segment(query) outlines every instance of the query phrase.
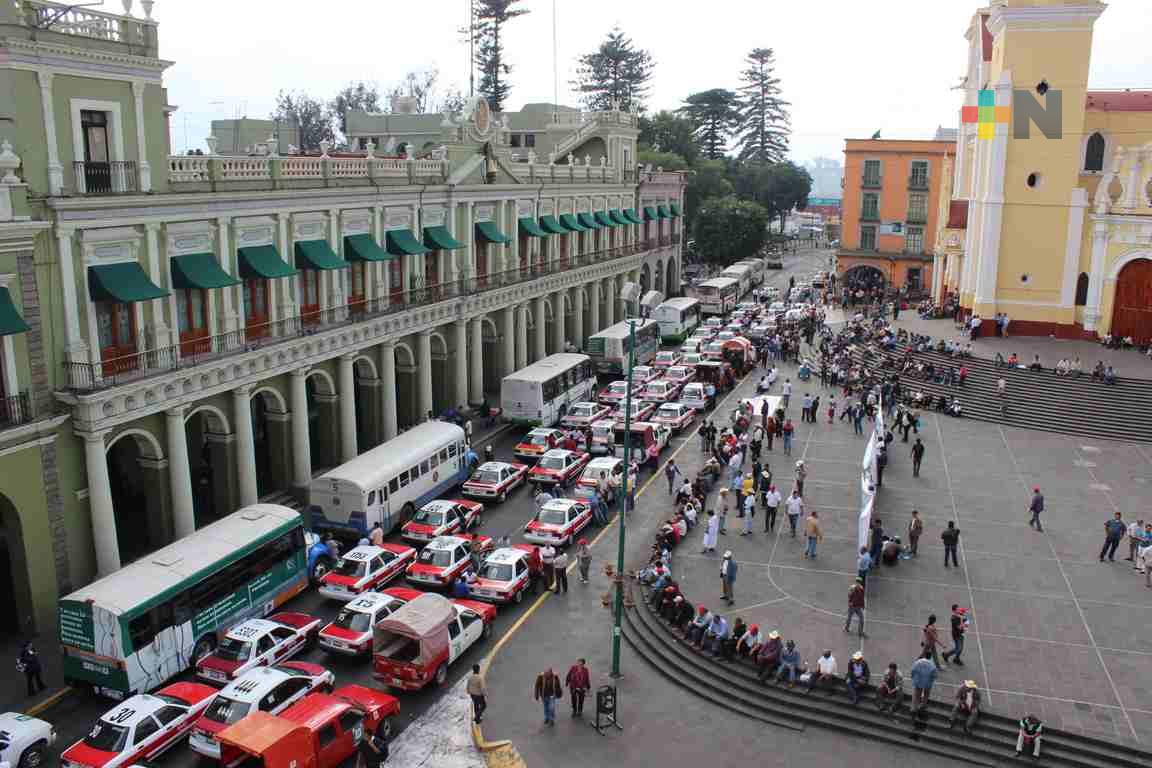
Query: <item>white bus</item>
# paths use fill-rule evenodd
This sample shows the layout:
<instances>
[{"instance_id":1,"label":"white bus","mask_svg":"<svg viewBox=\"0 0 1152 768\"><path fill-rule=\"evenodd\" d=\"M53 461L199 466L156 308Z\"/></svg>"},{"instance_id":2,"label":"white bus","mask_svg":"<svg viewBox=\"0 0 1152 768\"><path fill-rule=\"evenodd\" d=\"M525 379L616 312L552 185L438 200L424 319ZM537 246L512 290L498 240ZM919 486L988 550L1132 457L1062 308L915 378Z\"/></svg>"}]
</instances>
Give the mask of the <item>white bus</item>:
<instances>
[{"instance_id":1,"label":"white bus","mask_svg":"<svg viewBox=\"0 0 1152 768\"><path fill-rule=\"evenodd\" d=\"M740 265L748 266L750 269L750 281L753 288L759 287L764 283L766 269L764 259L760 258L753 258L736 262Z\"/></svg>"},{"instance_id":2,"label":"white bus","mask_svg":"<svg viewBox=\"0 0 1152 768\"><path fill-rule=\"evenodd\" d=\"M695 292L700 303L701 314L720 315L725 315L734 309L739 299L739 281L728 277L718 277L699 283L695 288Z\"/></svg>"},{"instance_id":3,"label":"white bus","mask_svg":"<svg viewBox=\"0 0 1152 768\"><path fill-rule=\"evenodd\" d=\"M418 508L464 482L470 473L468 449L463 428L449 422L429 421L415 427L312 480L309 491L311 525L314 530L330 530L357 539L365 535L379 522L386 534L411 519Z\"/></svg>"},{"instance_id":4,"label":"white bus","mask_svg":"<svg viewBox=\"0 0 1152 768\"><path fill-rule=\"evenodd\" d=\"M97 693L117 698L150 691L194 665L195 660L213 650L220 634L245 619L265 616L308 587L308 567L303 519L296 510L276 504L255 504L237 511L66 596L58 602L59 638L63 653L64 676L66 684L94 687Z\"/></svg>"},{"instance_id":5,"label":"white bus","mask_svg":"<svg viewBox=\"0 0 1152 768\"><path fill-rule=\"evenodd\" d=\"M750 290L752 277L752 270L748 265L741 263L736 263L722 270L721 277L726 277L734 279L739 282L738 295L743 296Z\"/></svg>"},{"instance_id":6,"label":"white bus","mask_svg":"<svg viewBox=\"0 0 1152 768\"><path fill-rule=\"evenodd\" d=\"M611 326L588 338L586 346L586 350L593 360L598 373L608 375L622 374L627 368L630 349L629 344L630 333L629 322L625 321ZM659 324L652 321L643 322L635 321L636 347L634 365L651 365L659 348Z\"/></svg>"},{"instance_id":7,"label":"white bus","mask_svg":"<svg viewBox=\"0 0 1152 768\"><path fill-rule=\"evenodd\" d=\"M700 322L700 303L698 299L687 297L676 297L668 300L657 306L652 312L651 319L658 323L662 343L680 345L687 338Z\"/></svg>"},{"instance_id":8,"label":"white bus","mask_svg":"<svg viewBox=\"0 0 1152 768\"><path fill-rule=\"evenodd\" d=\"M514 423L535 426L554 426L565 414L572 403L590 400L595 389L595 374L589 356L575 353L558 353L546 357L504 378L501 384L501 406L504 418Z\"/></svg>"}]
</instances>

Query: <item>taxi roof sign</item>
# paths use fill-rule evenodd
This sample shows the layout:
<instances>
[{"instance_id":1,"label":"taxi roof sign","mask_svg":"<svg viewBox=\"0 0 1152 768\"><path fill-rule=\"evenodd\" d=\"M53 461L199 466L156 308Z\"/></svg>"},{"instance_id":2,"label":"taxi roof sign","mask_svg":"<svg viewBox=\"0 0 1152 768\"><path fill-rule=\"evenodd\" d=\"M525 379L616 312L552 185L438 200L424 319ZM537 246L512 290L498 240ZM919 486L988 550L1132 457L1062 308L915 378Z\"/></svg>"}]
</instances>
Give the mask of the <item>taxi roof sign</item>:
<instances>
[{"instance_id":1,"label":"taxi roof sign","mask_svg":"<svg viewBox=\"0 0 1152 768\"><path fill-rule=\"evenodd\" d=\"M368 560L382 553L382 549L373 545L360 545L346 552L341 558L354 561Z\"/></svg>"},{"instance_id":2,"label":"taxi roof sign","mask_svg":"<svg viewBox=\"0 0 1152 768\"><path fill-rule=\"evenodd\" d=\"M510 564L528 557L528 553L522 550L508 547L498 549L486 558L486 562L490 562L498 564Z\"/></svg>"}]
</instances>

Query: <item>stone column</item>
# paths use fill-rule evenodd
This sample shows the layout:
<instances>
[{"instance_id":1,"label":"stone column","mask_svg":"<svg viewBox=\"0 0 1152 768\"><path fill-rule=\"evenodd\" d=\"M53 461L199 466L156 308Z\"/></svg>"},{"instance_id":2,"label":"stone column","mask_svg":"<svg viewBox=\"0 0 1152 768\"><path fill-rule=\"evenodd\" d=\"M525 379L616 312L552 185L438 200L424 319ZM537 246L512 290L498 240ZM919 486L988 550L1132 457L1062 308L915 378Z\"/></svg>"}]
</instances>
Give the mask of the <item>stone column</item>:
<instances>
[{"instance_id":1,"label":"stone column","mask_svg":"<svg viewBox=\"0 0 1152 768\"><path fill-rule=\"evenodd\" d=\"M579 286L572 290L572 298L574 305L574 317L573 342L579 349L583 349L585 345L584 312L584 296L583 291Z\"/></svg>"},{"instance_id":2,"label":"stone column","mask_svg":"<svg viewBox=\"0 0 1152 768\"><path fill-rule=\"evenodd\" d=\"M483 316L471 319L469 328L470 342L470 367L468 397L468 404L477 405L483 401L484 395L483 339Z\"/></svg>"},{"instance_id":3,"label":"stone column","mask_svg":"<svg viewBox=\"0 0 1152 768\"><path fill-rule=\"evenodd\" d=\"M597 333L602 329L600 318L601 287L599 279L595 279L588 284L590 311L590 335Z\"/></svg>"},{"instance_id":4,"label":"stone column","mask_svg":"<svg viewBox=\"0 0 1152 768\"><path fill-rule=\"evenodd\" d=\"M1091 258L1087 298L1083 313L1083 328L1085 332L1095 332L1101 319L1101 304L1104 279L1104 265L1107 255L1110 236L1109 227L1107 223L1098 222L1093 225Z\"/></svg>"},{"instance_id":5,"label":"stone column","mask_svg":"<svg viewBox=\"0 0 1152 768\"><path fill-rule=\"evenodd\" d=\"M74 231L58 227L56 232L65 325L65 338L69 362L81 362L87 359L88 346L81 333L80 320L80 305L76 286L75 269L72 246ZM94 339L92 344L98 343Z\"/></svg>"},{"instance_id":6,"label":"stone column","mask_svg":"<svg viewBox=\"0 0 1152 768\"><path fill-rule=\"evenodd\" d=\"M429 412L433 411L432 360L431 356L430 331L422 331L417 336L417 373L418 389L419 421L425 420Z\"/></svg>"},{"instance_id":7,"label":"stone column","mask_svg":"<svg viewBox=\"0 0 1152 768\"><path fill-rule=\"evenodd\" d=\"M258 492L254 434L252 421L251 400L251 386L242 386L232 390L234 427L237 443L236 460L240 501L243 507L258 502Z\"/></svg>"},{"instance_id":8,"label":"stone column","mask_svg":"<svg viewBox=\"0 0 1152 768\"><path fill-rule=\"evenodd\" d=\"M306 382L308 369L302 368L291 371L291 415L293 458L293 485L306 494L311 480L312 468L309 437L308 406Z\"/></svg>"},{"instance_id":9,"label":"stone column","mask_svg":"<svg viewBox=\"0 0 1152 768\"><path fill-rule=\"evenodd\" d=\"M183 407L166 410L166 429L169 477L172 500L175 538L180 539L193 533L196 529L194 501Z\"/></svg>"},{"instance_id":10,"label":"stone column","mask_svg":"<svg viewBox=\"0 0 1152 768\"><path fill-rule=\"evenodd\" d=\"M220 216L217 220L217 255L220 266L226 272L230 274L237 273L231 267L231 255L229 231L230 227L230 219ZM219 291L222 301L221 307L224 321L224 332L229 333L237 329L239 319L234 308L234 300L235 287L225 287Z\"/></svg>"},{"instance_id":11,"label":"stone column","mask_svg":"<svg viewBox=\"0 0 1152 768\"><path fill-rule=\"evenodd\" d=\"M355 401L355 384L353 360L354 354L347 354L340 357L338 365L339 369L338 385L339 391L340 437L341 457L342 462L349 462L358 455L357 434L357 423Z\"/></svg>"},{"instance_id":12,"label":"stone column","mask_svg":"<svg viewBox=\"0 0 1152 768\"><path fill-rule=\"evenodd\" d=\"M131 85L134 98L138 164L139 188L140 193L146 193L151 191L150 163L148 159L145 128L146 120L143 101L145 84L142 80L132 80Z\"/></svg>"},{"instance_id":13,"label":"stone column","mask_svg":"<svg viewBox=\"0 0 1152 768\"><path fill-rule=\"evenodd\" d=\"M41 102L45 132L45 142L47 158L48 183L49 195L58 196L63 192L63 173L60 161L52 90L53 73L45 70L38 70L37 74L41 95ZM76 180L77 189L82 191L84 182L82 172Z\"/></svg>"},{"instance_id":14,"label":"stone column","mask_svg":"<svg viewBox=\"0 0 1152 768\"><path fill-rule=\"evenodd\" d=\"M392 439L398 434L396 386L395 340L389 340L381 344L381 403L384 437L385 442Z\"/></svg>"},{"instance_id":15,"label":"stone column","mask_svg":"<svg viewBox=\"0 0 1152 768\"><path fill-rule=\"evenodd\" d=\"M89 503L93 542L95 550L98 576L105 576L118 570L121 566L116 524L107 463L105 441L106 431L83 434L89 495Z\"/></svg>"},{"instance_id":16,"label":"stone column","mask_svg":"<svg viewBox=\"0 0 1152 768\"><path fill-rule=\"evenodd\" d=\"M528 327L527 314L528 312L527 303L517 306L516 351L516 364L514 370L519 370L525 368L528 364Z\"/></svg>"},{"instance_id":17,"label":"stone column","mask_svg":"<svg viewBox=\"0 0 1152 768\"><path fill-rule=\"evenodd\" d=\"M161 267L158 239L159 223L147 222L145 226L145 239L149 273L154 283L161 288L171 289L170 281L167 277L169 270ZM171 344L178 344L178 335L174 342L170 336L165 316L164 306L169 299L159 298L149 302L152 317L153 343L156 348L165 347ZM174 325L177 329L179 320L173 316Z\"/></svg>"},{"instance_id":18,"label":"stone column","mask_svg":"<svg viewBox=\"0 0 1152 768\"><path fill-rule=\"evenodd\" d=\"M501 343L502 360L501 375L507 376L515 372L517 356L516 352L517 326L517 317L518 309L514 305L504 309L502 317L503 325Z\"/></svg>"},{"instance_id":19,"label":"stone column","mask_svg":"<svg viewBox=\"0 0 1152 768\"><path fill-rule=\"evenodd\" d=\"M541 359L547 355L546 334L547 330L546 321L545 297L540 296L535 299L533 312L533 316L535 321L533 350L534 348L534 361Z\"/></svg>"},{"instance_id":20,"label":"stone column","mask_svg":"<svg viewBox=\"0 0 1152 768\"><path fill-rule=\"evenodd\" d=\"M617 299L616 279L613 277L607 279L605 287L606 292L605 301L605 319L604 326L608 327L615 324L615 311Z\"/></svg>"},{"instance_id":21,"label":"stone column","mask_svg":"<svg viewBox=\"0 0 1152 768\"><path fill-rule=\"evenodd\" d=\"M566 292L562 290L554 293L552 299L555 320L554 333L554 346L558 354L564 351L566 335L566 321L565 304Z\"/></svg>"},{"instance_id":22,"label":"stone column","mask_svg":"<svg viewBox=\"0 0 1152 768\"><path fill-rule=\"evenodd\" d=\"M468 337L467 328L468 320L458 319L453 324L454 368L454 401L453 406L468 404L469 392L469 372L467 342Z\"/></svg>"}]
</instances>

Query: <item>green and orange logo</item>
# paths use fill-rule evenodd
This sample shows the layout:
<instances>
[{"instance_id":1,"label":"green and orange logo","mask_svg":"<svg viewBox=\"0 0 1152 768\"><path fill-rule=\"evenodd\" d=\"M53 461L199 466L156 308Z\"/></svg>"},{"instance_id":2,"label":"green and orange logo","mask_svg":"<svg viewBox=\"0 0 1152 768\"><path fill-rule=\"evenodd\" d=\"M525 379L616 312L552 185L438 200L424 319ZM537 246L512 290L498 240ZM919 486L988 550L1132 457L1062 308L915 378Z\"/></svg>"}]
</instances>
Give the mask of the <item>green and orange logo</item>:
<instances>
[{"instance_id":1,"label":"green and orange logo","mask_svg":"<svg viewBox=\"0 0 1152 768\"><path fill-rule=\"evenodd\" d=\"M984 139L992 139L995 135L995 128L997 124L1008 124L1011 118L1011 106L995 106L995 90L979 90L978 95L978 104L974 106L963 106L962 111L962 122L966 124L977 124L977 138Z\"/></svg>"}]
</instances>

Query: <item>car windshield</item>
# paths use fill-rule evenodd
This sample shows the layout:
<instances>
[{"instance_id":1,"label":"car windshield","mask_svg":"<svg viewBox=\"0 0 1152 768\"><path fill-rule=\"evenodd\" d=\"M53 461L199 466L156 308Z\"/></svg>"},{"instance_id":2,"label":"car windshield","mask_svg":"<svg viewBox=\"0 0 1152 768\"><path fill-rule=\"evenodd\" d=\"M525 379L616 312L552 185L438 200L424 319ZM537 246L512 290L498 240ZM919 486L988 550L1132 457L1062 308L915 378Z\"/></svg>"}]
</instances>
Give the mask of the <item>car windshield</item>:
<instances>
[{"instance_id":1,"label":"car windshield","mask_svg":"<svg viewBox=\"0 0 1152 768\"><path fill-rule=\"evenodd\" d=\"M446 567L452 564L452 554L450 550L438 549L427 547L420 552L419 560L422 564L431 565L439 567Z\"/></svg>"},{"instance_id":2,"label":"car windshield","mask_svg":"<svg viewBox=\"0 0 1152 768\"><path fill-rule=\"evenodd\" d=\"M655 382L648 385L649 389L656 394L663 394L666 389L666 385L661 382Z\"/></svg>"},{"instance_id":3,"label":"car windshield","mask_svg":"<svg viewBox=\"0 0 1152 768\"><path fill-rule=\"evenodd\" d=\"M673 352L666 352L659 352L656 357L657 360L663 362L668 362L672 361L676 359L676 354Z\"/></svg>"},{"instance_id":4,"label":"car windshield","mask_svg":"<svg viewBox=\"0 0 1152 768\"><path fill-rule=\"evenodd\" d=\"M543 456L539 462L539 466L545 469L559 470L565 468L565 457L561 456Z\"/></svg>"},{"instance_id":5,"label":"car windshield","mask_svg":"<svg viewBox=\"0 0 1152 768\"><path fill-rule=\"evenodd\" d=\"M582 417L585 417L593 413L593 406L589 403L577 403L570 410L570 415Z\"/></svg>"},{"instance_id":6,"label":"car windshield","mask_svg":"<svg viewBox=\"0 0 1152 768\"><path fill-rule=\"evenodd\" d=\"M252 646L252 642L229 637L225 637L220 643L215 651L215 655L222 660L240 662L246 661L250 658Z\"/></svg>"},{"instance_id":7,"label":"car windshield","mask_svg":"<svg viewBox=\"0 0 1152 768\"><path fill-rule=\"evenodd\" d=\"M119 753L125 748L129 731L127 727L108 723L101 720L97 722L83 741L85 745L99 751Z\"/></svg>"},{"instance_id":8,"label":"car windshield","mask_svg":"<svg viewBox=\"0 0 1152 768\"><path fill-rule=\"evenodd\" d=\"M543 446L548 444L549 435L545 434L538 434L530 436L530 444L539 446Z\"/></svg>"},{"instance_id":9,"label":"car windshield","mask_svg":"<svg viewBox=\"0 0 1152 768\"><path fill-rule=\"evenodd\" d=\"M496 484L500 482L500 474L499 470L479 470L473 475L472 480L476 482L492 484Z\"/></svg>"},{"instance_id":10,"label":"car windshield","mask_svg":"<svg viewBox=\"0 0 1152 768\"><path fill-rule=\"evenodd\" d=\"M337 574L343 576L357 578L363 577L366 573L367 563L364 561L350 560L343 557L333 571Z\"/></svg>"},{"instance_id":11,"label":"car windshield","mask_svg":"<svg viewBox=\"0 0 1152 768\"><path fill-rule=\"evenodd\" d=\"M369 614L357 611L345 610L341 610L333 624L336 627L354 632L366 632L370 629L371 623L371 617Z\"/></svg>"},{"instance_id":12,"label":"car windshield","mask_svg":"<svg viewBox=\"0 0 1152 768\"><path fill-rule=\"evenodd\" d=\"M670 367L667 372L666 376L670 378L679 378L683 377L687 374L687 370L682 367Z\"/></svg>"},{"instance_id":13,"label":"car windshield","mask_svg":"<svg viewBox=\"0 0 1152 768\"><path fill-rule=\"evenodd\" d=\"M446 515L445 510L439 508L431 509L426 507L420 509L413 518L413 522L434 526L440 526L444 524Z\"/></svg>"},{"instance_id":14,"label":"car windshield","mask_svg":"<svg viewBox=\"0 0 1152 768\"><path fill-rule=\"evenodd\" d=\"M552 509L546 508L541 510L538 516L539 523L550 525L564 525L567 521L567 511L563 509Z\"/></svg>"},{"instance_id":15,"label":"car windshield","mask_svg":"<svg viewBox=\"0 0 1152 768\"><path fill-rule=\"evenodd\" d=\"M512 564L506 563L488 563L485 567L481 575L484 578L496 581L511 581L513 577L513 568Z\"/></svg>"},{"instance_id":16,"label":"car windshield","mask_svg":"<svg viewBox=\"0 0 1152 768\"><path fill-rule=\"evenodd\" d=\"M661 416L672 417L676 417L680 414L678 408L674 405L666 405L659 408L659 413Z\"/></svg>"},{"instance_id":17,"label":"car windshield","mask_svg":"<svg viewBox=\"0 0 1152 768\"><path fill-rule=\"evenodd\" d=\"M204 717L210 721L226 725L236 723L246 715L251 708L251 703L236 701L218 694L205 711Z\"/></svg>"}]
</instances>

